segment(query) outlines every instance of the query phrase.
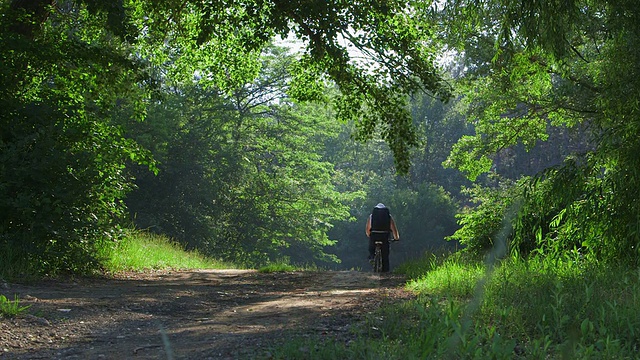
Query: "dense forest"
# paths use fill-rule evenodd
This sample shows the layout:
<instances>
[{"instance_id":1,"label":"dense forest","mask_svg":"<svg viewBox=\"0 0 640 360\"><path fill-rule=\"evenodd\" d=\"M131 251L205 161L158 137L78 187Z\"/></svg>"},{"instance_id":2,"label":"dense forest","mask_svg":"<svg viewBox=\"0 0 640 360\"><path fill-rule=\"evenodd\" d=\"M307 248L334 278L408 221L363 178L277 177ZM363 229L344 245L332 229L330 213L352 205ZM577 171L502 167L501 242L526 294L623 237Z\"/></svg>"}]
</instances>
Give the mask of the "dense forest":
<instances>
[{"instance_id":1,"label":"dense forest","mask_svg":"<svg viewBox=\"0 0 640 360\"><path fill-rule=\"evenodd\" d=\"M190 249L251 267L276 261L336 268L357 268L366 264L364 224L373 205L385 202L398 224L402 241L392 247L392 262L398 263L430 251L463 249L473 255L583 257L594 261L637 265L640 258L640 113L639 4L631 0L580 0L552 2L450 0L446 1L190 1L7 0L1 2L0 51L0 257L4 263L28 263L35 273L85 272L100 269L100 249L114 245L131 228L167 235Z\"/></svg>"}]
</instances>

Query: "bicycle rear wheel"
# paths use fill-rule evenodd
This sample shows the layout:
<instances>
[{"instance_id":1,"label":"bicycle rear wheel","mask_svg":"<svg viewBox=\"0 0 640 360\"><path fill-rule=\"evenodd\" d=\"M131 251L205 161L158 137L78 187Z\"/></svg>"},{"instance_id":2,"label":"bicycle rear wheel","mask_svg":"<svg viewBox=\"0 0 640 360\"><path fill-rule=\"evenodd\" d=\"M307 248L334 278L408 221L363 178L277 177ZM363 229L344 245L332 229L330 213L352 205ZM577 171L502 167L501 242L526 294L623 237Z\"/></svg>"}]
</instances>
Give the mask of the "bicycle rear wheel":
<instances>
[{"instance_id":1,"label":"bicycle rear wheel","mask_svg":"<svg viewBox=\"0 0 640 360\"><path fill-rule=\"evenodd\" d=\"M375 252L373 270L377 273L382 273L383 263L381 247L378 245L376 248Z\"/></svg>"}]
</instances>

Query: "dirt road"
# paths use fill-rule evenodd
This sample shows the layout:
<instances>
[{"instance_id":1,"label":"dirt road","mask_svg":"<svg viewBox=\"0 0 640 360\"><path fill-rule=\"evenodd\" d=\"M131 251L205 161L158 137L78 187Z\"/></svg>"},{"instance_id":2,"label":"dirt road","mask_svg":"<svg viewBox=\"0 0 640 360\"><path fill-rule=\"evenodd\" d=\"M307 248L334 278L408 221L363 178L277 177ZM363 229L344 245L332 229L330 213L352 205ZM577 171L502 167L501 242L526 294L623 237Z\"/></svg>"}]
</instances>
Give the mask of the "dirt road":
<instances>
[{"instance_id":1,"label":"dirt road","mask_svg":"<svg viewBox=\"0 0 640 360\"><path fill-rule=\"evenodd\" d=\"M0 318L0 360L9 359L239 359L268 358L269 349L296 336L321 335L340 341L349 341L352 334L348 329L364 320L365 315L387 302L409 297L402 289L403 278L391 275L380 277L370 273L350 271L344 272L303 272L266 274L242 270L208 270L200 271L135 274L123 274L114 279L83 279L72 281L50 281L32 285L3 284L0 293L11 299L17 294L21 305L32 305L26 313L12 319Z\"/></svg>"}]
</instances>

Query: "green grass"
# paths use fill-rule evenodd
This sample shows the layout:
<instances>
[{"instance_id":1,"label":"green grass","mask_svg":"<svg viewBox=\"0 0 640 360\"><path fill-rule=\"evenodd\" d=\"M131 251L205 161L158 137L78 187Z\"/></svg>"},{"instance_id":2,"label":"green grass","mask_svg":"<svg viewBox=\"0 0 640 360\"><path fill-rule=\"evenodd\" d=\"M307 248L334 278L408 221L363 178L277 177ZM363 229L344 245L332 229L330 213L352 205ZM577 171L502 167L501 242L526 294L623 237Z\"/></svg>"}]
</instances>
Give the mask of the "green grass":
<instances>
[{"instance_id":1,"label":"green grass","mask_svg":"<svg viewBox=\"0 0 640 360\"><path fill-rule=\"evenodd\" d=\"M209 269L234 268L233 264L214 260L206 257L195 251L185 251L183 247L165 237L138 231L130 231L127 236L120 240L113 246L103 249L98 257L103 259L102 263L106 272L111 273L126 271L142 271L150 269ZM14 255L9 246L4 246L5 250L0 257L0 282L4 279L18 281L34 281L40 278L30 263L25 263L24 259ZM27 310L30 306L20 306L17 294L13 300L9 300L6 296L0 294L0 316L9 317L14 317Z\"/></svg>"},{"instance_id":2,"label":"green grass","mask_svg":"<svg viewBox=\"0 0 640 360\"><path fill-rule=\"evenodd\" d=\"M640 348L640 271L619 266L594 264L581 260L554 261L542 259L528 260L507 260L489 268L480 262L455 255L447 257L430 257L400 267L402 272L411 275L406 287L417 293L417 299L386 307L370 315L365 324L354 329L356 338L347 344L316 337L295 339L280 347L275 348L269 353L276 359L333 359L338 358L361 359L491 359L637 359Z\"/></svg>"},{"instance_id":3,"label":"green grass","mask_svg":"<svg viewBox=\"0 0 640 360\"><path fill-rule=\"evenodd\" d=\"M105 249L102 255L104 268L109 272L134 271L139 271L151 269L214 269L235 268L233 264L209 258L195 251L186 251L181 245L162 236L139 231L131 231L125 238L120 240L113 248Z\"/></svg>"},{"instance_id":4,"label":"green grass","mask_svg":"<svg viewBox=\"0 0 640 360\"><path fill-rule=\"evenodd\" d=\"M258 272L264 273L285 272L291 272L301 270L301 269L295 266L289 264L285 262L278 262L274 263L258 268Z\"/></svg>"},{"instance_id":5,"label":"green grass","mask_svg":"<svg viewBox=\"0 0 640 360\"><path fill-rule=\"evenodd\" d=\"M17 295L14 296L13 302L3 295L0 295L0 316L9 317L13 317L27 310L31 306L19 306L19 300Z\"/></svg>"},{"instance_id":6,"label":"green grass","mask_svg":"<svg viewBox=\"0 0 640 360\"><path fill-rule=\"evenodd\" d=\"M435 292L445 294L449 297L460 298L465 298L473 295L477 284L484 274L484 267L478 263L466 262L458 257L452 256L436 266L430 265L434 268L420 276L409 282L407 286L409 289L418 293Z\"/></svg>"},{"instance_id":7,"label":"green grass","mask_svg":"<svg viewBox=\"0 0 640 360\"><path fill-rule=\"evenodd\" d=\"M142 271L152 269L212 269L239 268L234 264L210 258L196 251L188 251L180 244L166 237L138 230L129 230L117 242L105 241L95 255L96 262L95 267L88 272L70 273L74 275L101 275L103 271L107 273L115 273L125 271ZM56 276L57 274L42 271L42 264L34 263L32 258L4 243L0 243L0 280L25 282L36 281L47 276ZM63 275L68 273L62 271Z\"/></svg>"}]
</instances>

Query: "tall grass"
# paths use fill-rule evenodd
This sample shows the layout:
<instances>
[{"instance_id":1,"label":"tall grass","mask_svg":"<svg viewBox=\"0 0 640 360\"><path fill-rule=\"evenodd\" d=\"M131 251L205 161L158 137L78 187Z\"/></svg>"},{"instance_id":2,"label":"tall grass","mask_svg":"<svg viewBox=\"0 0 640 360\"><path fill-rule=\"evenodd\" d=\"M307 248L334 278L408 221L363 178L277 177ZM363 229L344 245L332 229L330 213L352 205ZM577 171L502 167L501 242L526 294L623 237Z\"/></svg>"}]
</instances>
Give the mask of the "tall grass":
<instances>
[{"instance_id":1,"label":"tall grass","mask_svg":"<svg viewBox=\"0 0 640 360\"><path fill-rule=\"evenodd\" d=\"M112 273L123 271L140 271L150 269L210 269L237 268L234 264L213 259L194 251L186 251L183 246L163 236L137 230L128 230L124 237L115 242L105 241L95 255L104 271ZM39 264L32 263L32 259L26 258L23 253L16 251L5 243L0 243L0 281L35 281L47 275L41 272Z\"/></svg>"},{"instance_id":2,"label":"tall grass","mask_svg":"<svg viewBox=\"0 0 640 360\"><path fill-rule=\"evenodd\" d=\"M524 346L545 343L550 347L550 352L556 355L573 358L636 358L640 345L640 271L617 265L598 265L577 260L558 261L537 259L530 261L510 261L498 267L487 284L482 306L476 317L479 322L495 324L504 332L522 341Z\"/></svg>"},{"instance_id":3,"label":"tall grass","mask_svg":"<svg viewBox=\"0 0 640 360\"><path fill-rule=\"evenodd\" d=\"M316 338L301 338L271 352L276 359L327 359L340 358L365 359L637 359L640 348L640 270L611 265L595 264L577 258L560 260L537 259L529 260L507 260L488 268L481 262L455 255L445 258L430 256L421 261L405 265L400 269L412 278L407 284L407 288L417 293L417 299L385 307L368 318L365 324L356 330L356 339L348 344L334 343Z\"/></svg>"},{"instance_id":4,"label":"tall grass","mask_svg":"<svg viewBox=\"0 0 640 360\"><path fill-rule=\"evenodd\" d=\"M0 242L0 280L11 280L16 279L29 280L34 277L37 272L33 265L28 262L19 252L15 251L8 244Z\"/></svg>"},{"instance_id":5,"label":"tall grass","mask_svg":"<svg viewBox=\"0 0 640 360\"><path fill-rule=\"evenodd\" d=\"M105 268L108 272L135 271L150 269L213 269L234 268L233 264L209 258L195 251L185 251L183 246L163 236L140 231L131 231L127 236L112 247L103 249L101 256Z\"/></svg>"},{"instance_id":6,"label":"tall grass","mask_svg":"<svg viewBox=\"0 0 640 360\"><path fill-rule=\"evenodd\" d=\"M466 298L473 295L477 284L484 274L484 268L481 263L467 262L459 256L451 256L443 261L438 265L431 265L432 269L426 272L421 276L417 277L413 275L413 279L407 285L408 289L418 293L439 293L454 298ZM433 264L433 259L429 261Z\"/></svg>"}]
</instances>

